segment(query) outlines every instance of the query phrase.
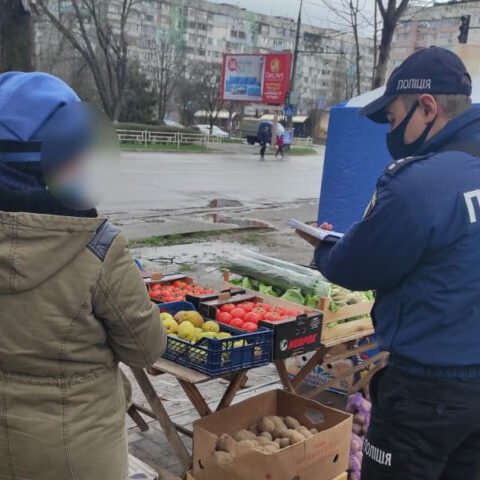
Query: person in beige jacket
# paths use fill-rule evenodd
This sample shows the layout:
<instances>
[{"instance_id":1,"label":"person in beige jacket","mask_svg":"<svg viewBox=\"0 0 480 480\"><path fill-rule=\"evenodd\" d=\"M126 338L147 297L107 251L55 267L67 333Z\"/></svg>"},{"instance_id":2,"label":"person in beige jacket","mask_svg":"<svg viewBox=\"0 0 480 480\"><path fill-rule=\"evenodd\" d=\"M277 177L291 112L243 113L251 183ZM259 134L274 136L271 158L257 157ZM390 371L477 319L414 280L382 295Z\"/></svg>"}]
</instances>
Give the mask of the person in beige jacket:
<instances>
[{"instance_id":1,"label":"person in beige jacket","mask_svg":"<svg viewBox=\"0 0 480 480\"><path fill-rule=\"evenodd\" d=\"M95 210L76 210L65 207L46 190L39 163L43 127L56 111L79 100L75 93L60 80L49 75L10 73L0 77L0 480L124 480L128 478L127 442L125 424L126 402L119 361L133 367L146 367L159 358L165 350L166 335L159 318L158 308L150 302L141 275L128 251L124 236L106 220L98 217Z\"/></svg>"}]
</instances>

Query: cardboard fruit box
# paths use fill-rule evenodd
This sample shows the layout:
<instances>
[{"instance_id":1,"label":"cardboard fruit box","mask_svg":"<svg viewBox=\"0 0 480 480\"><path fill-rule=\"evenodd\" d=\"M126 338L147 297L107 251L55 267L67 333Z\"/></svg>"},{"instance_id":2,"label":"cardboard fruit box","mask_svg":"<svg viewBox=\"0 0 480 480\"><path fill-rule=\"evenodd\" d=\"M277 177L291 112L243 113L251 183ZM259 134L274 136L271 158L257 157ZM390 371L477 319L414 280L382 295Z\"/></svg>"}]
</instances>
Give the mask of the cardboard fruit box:
<instances>
[{"instance_id":1,"label":"cardboard fruit box","mask_svg":"<svg viewBox=\"0 0 480 480\"><path fill-rule=\"evenodd\" d=\"M323 315L320 311L309 308L284 300L260 294L256 292L243 289L243 293L239 292L225 292L214 299L202 302L199 307L200 313L209 318L216 319L217 310L224 304L239 304L244 302L263 303L276 307L291 309L305 312L297 316L274 322L263 320L259 322L259 327L266 327L273 330L273 337L272 360L284 359L297 355L316 350L320 347Z\"/></svg>"},{"instance_id":2,"label":"cardboard fruit box","mask_svg":"<svg viewBox=\"0 0 480 480\"><path fill-rule=\"evenodd\" d=\"M196 480L293 480L330 480L347 471L352 425L352 415L332 409L312 400L280 390L274 390L251 398L196 421L194 427L193 475ZM292 416L308 428L316 428L319 432L308 439L285 448L275 453L266 454L239 444L231 439L231 450L234 460L230 466L222 467L216 462L214 454L218 438L225 433L230 435L258 421L266 415Z\"/></svg>"}]
</instances>

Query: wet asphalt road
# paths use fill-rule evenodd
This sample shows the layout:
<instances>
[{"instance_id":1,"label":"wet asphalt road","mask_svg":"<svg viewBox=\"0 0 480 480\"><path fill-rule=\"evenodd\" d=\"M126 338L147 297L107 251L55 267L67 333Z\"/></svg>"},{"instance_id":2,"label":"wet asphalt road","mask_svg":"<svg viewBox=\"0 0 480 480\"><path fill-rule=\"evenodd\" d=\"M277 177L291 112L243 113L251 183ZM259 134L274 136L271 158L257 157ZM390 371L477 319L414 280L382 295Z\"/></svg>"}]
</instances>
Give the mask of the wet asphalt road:
<instances>
[{"instance_id":1,"label":"wet asphalt road","mask_svg":"<svg viewBox=\"0 0 480 480\"><path fill-rule=\"evenodd\" d=\"M310 156L294 156L276 160L273 155L267 156L265 161L260 161L252 147L244 146L235 153L196 154L154 153L124 153L120 165L120 175L113 184L115 191L101 209L105 211L127 214L144 210L171 210L206 207L212 199L233 199L249 205L288 203L301 199L318 199L320 189L323 160L323 146L318 149L318 155Z\"/></svg>"}]
</instances>

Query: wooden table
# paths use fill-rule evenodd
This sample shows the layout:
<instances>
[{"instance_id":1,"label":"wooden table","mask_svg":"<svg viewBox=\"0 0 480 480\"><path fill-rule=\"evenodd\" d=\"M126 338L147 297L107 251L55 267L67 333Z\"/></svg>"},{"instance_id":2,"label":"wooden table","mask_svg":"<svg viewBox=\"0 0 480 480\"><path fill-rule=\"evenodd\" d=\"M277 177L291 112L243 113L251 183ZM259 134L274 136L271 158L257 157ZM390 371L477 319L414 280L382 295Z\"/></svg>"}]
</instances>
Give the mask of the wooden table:
<instances>
[{"instance_id":1,"label":"wooden table","mask_svg":"<svg viewBox=\"0 0 480 480\"><path fill-rule=\"evenodd\" d=\"M160 359L146 371L142 369L132 368L133 373L151 409L147 409L137 404L133 404L130 414L135 421L135 414L142 413L157 420L161 426L170 445L176 454L186 471L190 469L192 464L192 458L180 437L179 432L189 437L193 437L193 432L181 425L176 424L169 416L159 396L155 390L147 374L153 375L170 374L174 376L201 417L209 415L214 412L230 406L236 393L246 381L247 375L245 371L240 371L227 377L229 382L224 394L213 412L198 389L196 385L212 380L212 377L165 359ZM137 422L140 428L144 430L145 426Z\"/></svg>"},{"instance_id":2,"label":"wooden table","mask_svg":"<svg viewBox=\"0 0 480 480\"><path fill-rule=\"evenodd\" d=\"M288 372L286 367L285 360L277 360L275 363L278 373L284 388L292 393L297 393L300 386L307 376L314 370L316 366L324 364L325 362L332 363L342 360L352 358L377 348L377 343L368 339L374 331L366 331L353 334L348 337L323 342L321 346L302 368L293 378ZM321 392L331 387L343 379L360 372L365 373L351 387L348 393L351 394L365 388L368 384L372 376L379 370L384 367L388 357L385 352L381 352L365 359L342 372L325 383L314 388L304 395L312 399ZM331 353L340 345L344 345L347 347L346 351L339 354ZM358 341L363 338L367 342L363 345L357 346Z\"/></svg>"}]
</instances>

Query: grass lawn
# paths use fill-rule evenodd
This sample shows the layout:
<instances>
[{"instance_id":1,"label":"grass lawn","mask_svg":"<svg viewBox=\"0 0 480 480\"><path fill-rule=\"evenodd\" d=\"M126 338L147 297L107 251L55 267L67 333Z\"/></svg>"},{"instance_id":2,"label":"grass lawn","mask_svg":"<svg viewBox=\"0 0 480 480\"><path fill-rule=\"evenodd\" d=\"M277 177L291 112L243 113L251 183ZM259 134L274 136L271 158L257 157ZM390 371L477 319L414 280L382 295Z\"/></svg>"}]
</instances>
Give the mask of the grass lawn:
<instances>
[{"instance_id":1,"label":"grass lawn","mask_svg":"<svg viewBox=\"0 0 480 480\"><path fill-rule=\"evenodd\" d=\"M295 147L295 146L290 148L290 150L286 151L287 156L288 155L313 155L317 154L317 150L315 148L311 147Z\"/></svg>"},{"instance_id":2,"label":"grass lawn","mask_svg":"<svg viewBox=\"0 0 480 480\"><path fill-rule=\"evenodd\" d=\"M193 144L181 144L177 150L177 144L150 144L146 145L142 144L121 144L121 149L126 151L133 150L138 150L156 152L184 152L205 153L209 151L207 146L203 145Z\"/></svg>"}]
</instances>

